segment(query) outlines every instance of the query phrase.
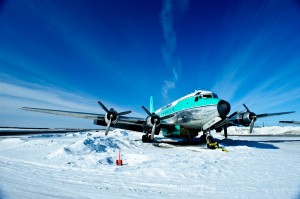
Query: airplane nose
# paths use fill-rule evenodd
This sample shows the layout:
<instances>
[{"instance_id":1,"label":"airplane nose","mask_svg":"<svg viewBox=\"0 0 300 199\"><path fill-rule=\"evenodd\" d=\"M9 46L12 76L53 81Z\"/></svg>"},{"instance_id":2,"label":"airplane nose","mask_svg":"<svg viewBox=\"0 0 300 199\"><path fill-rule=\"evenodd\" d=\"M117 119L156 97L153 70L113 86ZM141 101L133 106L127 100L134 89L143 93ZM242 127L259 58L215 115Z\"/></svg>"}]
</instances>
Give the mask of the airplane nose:
<instances>
[{"instance_id":1,"label":"airplane nose","mask_svg":"<svg viewBox=\"0 0 300 199\"><path fill-rule=\"evenodd\" d=\"M226 115L230 112L230 108L231 108L229 103L228 102L224 100L220 100L218 103L217 108L219 114L222 118L225 117L226 117Z\"/></svg>"}]
</instances>

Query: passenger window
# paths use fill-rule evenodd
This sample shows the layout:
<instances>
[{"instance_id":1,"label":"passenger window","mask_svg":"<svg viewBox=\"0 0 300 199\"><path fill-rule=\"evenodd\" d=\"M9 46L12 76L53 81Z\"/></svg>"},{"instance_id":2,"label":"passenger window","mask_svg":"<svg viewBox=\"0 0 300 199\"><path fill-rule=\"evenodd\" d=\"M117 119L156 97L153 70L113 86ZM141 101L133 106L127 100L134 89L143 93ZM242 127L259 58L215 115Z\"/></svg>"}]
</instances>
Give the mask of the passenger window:
<instances>
[{"instance_id":1,"label":"passenger window","mask_svg":"<svg viewBox=\"0 0 300 199\"><path fill-rule=\"evenodd\" d=\"M213 97L209 94L205 94L207 95L204 95L201 97L206 98L211 98Z\"/></svg>"},{"instance_id":2,"label":"passenger window","mask_svg":"<svg viewBox=\"0 0 300 199\"><path fill-rule=\"evenodd\" d=\"M195 98L195 102L197 102L199 98L198 96Z\"/></svg>"}]
</instances>

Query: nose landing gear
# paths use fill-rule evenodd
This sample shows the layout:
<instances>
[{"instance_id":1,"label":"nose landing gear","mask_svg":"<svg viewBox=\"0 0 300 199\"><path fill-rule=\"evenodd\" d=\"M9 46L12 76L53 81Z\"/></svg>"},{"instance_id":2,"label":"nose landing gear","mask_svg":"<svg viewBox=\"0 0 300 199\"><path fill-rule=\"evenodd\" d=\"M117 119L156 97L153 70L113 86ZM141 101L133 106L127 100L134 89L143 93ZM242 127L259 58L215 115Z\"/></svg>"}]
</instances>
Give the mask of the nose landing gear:
<instances>
[{"instance_id":1,"label":"nose landing gear","mask_svg":"<svg viewBox=\"0 0 300 199\"><path fill-rule=\"evenodd\" d=\"M216 149L220 148L218 142L215 141L212 135L211 135L209 130L205 132L202 133L204 134L200 136L200 141L201 143L205 143L206 141L207 145L207 148L212 149Z\"/></svg>"}]
</instances>

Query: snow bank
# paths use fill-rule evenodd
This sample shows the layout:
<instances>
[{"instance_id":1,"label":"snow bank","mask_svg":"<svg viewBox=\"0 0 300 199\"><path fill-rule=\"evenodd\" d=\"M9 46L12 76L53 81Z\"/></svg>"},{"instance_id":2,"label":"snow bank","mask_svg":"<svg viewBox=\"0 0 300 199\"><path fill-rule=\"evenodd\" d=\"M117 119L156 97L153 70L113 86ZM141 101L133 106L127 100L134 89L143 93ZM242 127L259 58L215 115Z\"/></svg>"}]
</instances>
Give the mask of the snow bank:
<instances>
[{"instance_id":1,"label":"snow bank","mask_svg":"<svg viewBox=\"0 0 300 199\"><path fill-rule=\"evenodd\" d=\"M64 147L64 151L69 154L80 154L95 153L99 153L115 151L122 148L127 147L128 149L128 146L123 142L119 140L112 137L93 137L91 138L87 138L79 141L75 143L68 147Z\"/></svg>"},{"instance_id":2,"label":"snow bank","mask_svg":"<svg viewBox=\"0 0 300 199\"><path fill-rule=\"evenodd\" d=\"M287 127L274 126L270 127L255 127L251 135L300 135L300 127ZM228 130L228 135L249 135L250 133L249 134L250 127L229 127Z\"/></svg>"},{"instance_id":3,"label":"snow bank","mask_svg":"<svg viewBox=\"0 0 300 199\"><path fill-rule=\"evenodd\" d=\"M25 141L19 138L8 138L10 139L6 139L0 140L1 149L0 150L6 150L10 148L13 148L20 144L24 142Z\"/></svg>"},{"instance_id":4,"label":"snow bank","mask_svg":"<svg viewBox=\"0 0 300 199\"><path fill-rule=\"evenodd\" d=\"M104 131L98 132L91 132L83 134L74 134L71 136L75 137L80 135L81 137L80 139L51 153L48 155L48 159L56 162L57 161L64 162L64 164L75 167L85 166L94 168L95 164L110 165L114 164L114 161L120 149L122 151L137 147L133 140L129 140L128 133L122 130L115 130L109 133L109 137L104 135Z\"/></svg>"}]
</instances>

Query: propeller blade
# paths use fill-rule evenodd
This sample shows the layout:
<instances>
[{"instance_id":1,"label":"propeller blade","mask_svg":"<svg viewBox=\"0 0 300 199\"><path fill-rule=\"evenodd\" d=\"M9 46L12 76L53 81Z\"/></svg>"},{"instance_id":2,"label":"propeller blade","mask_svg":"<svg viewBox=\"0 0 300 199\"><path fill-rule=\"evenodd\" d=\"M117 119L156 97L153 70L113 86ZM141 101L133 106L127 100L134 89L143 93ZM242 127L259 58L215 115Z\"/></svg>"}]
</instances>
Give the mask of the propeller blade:
<instances>
[{"instance_id":1,"label":"propeller blade","mask_svg":"<svg viewBox=\"0 0 300 199\"><path fill-rule=\"evenodd\" d=\"M126 111L118 113L117 112L117 116L125 115L131 113L131 111Z\"/></svg>"},{"instance_id":2,"label":"propeller blade","mask_svg":"<svg viewBox=\"0 0 300 199\"><path fill-rule=\"evenodd\" d=\"M250 133L254 132L253 131L254 123L256 119L256 117L253 117L252 121L251 119L250 128Z\"/></svg>"},{"instance_id":3,"label":"propeller blade","mask_svg":"<svg viewBox=\"0 0 300 199\"><path fill-rule=\"evenodd\" d=\"M239 112L237 111L233 113L227 118L229 119L234 116Z\"/></svg>"},{"instance_id":4,"label":"propeller blade","mask_svg":"<svg viewBox=\"0 0 300 199\"><path fill-rule=\"evenodd\" d=\"M102 108L105 112L109 112L109 111L101 101L98 101L98 103Z\"/></svg>"},{"instance_id":5,"label":"propeller blade","mask_svg":"<svg viewBox=\"0 0 300 199\"><path fill-rule=\"evenodd\" d=\"M153 115L143 106L142 107L142 108L149 116Z\"/></svg>"},{"instance_id":6,"label":"propeller blade","mask_svg":"<svg viewBox=\"0 0 300 199\"><path fill-rule=\"evenodd\" d=\"M295 111L289 111L291 112L286 112L272 113L259 114L258 113L257 118L267 117L279 115L288 114L295 113Z\"/></svg>"},{"instance_id":7,"label":"propeller blade","mask_svg":"<svg viewBox=\"0 0 300 199\"><path fill-rule=\"evenodd\" d=\"M151 140L155 139L154 138L154 135L156 126L156 122L155 120L153 127L152 126L151 136Z\"/></svg>"},{"instance_id":8,"label":"propeller blade","mask_svg":"<svg viewBox=\"0 0 300 199\"><path fill-rule=\"evenodd\" d=\"M109 135L108 134L109 128L110 130L111 122L111 117L110 119L107 126L105 133L105 136Z\"/></svg>"},{"instance_id":9,"label":"propeller blade","mask_svg":"<svg viewBox=\"0 0 300 199\"><path fill-rule=\"evenodd\" d=\"M251 112L250 111L246 105L244 104L242 105L246 108L247 112Z\"/></svg>"},{"instance_id":10,"label":"propeller blade","mask_svg":"<svg viewBox=\"0 0 300 199\"><path fill-rule=\"evenodd\" d=\"M228 135L227 132L227 125L225 125L224 128L224 134L226 140Z\"/></svg>"}]
</instances>

